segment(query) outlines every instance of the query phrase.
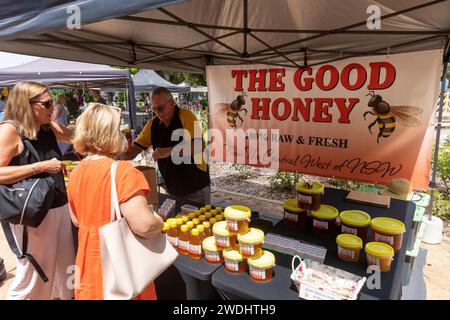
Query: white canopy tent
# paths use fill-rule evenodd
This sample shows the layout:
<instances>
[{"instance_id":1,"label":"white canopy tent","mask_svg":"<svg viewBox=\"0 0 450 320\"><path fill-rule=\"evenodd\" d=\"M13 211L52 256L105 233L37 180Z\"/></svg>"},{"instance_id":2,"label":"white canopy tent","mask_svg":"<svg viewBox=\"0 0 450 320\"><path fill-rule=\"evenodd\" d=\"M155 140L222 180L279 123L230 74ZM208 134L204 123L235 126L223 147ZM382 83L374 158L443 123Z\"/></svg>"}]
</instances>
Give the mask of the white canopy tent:
<instances>
[{"instance_id":1,"label":"white canopy tent","mask_svg":"<svg viewBox=\"0 0 450 320\"><path fill-rule=\"evenodd\" d=\"M189 92L190 88L187 84L182 84L178 85L171 83L160 76L153 70L141 70L133 76L132 76L135 87L135 92L147 92L151 91L157 87L162 87L166 88L172 92L181 93L185 92Z\"/></svg>"}]
</instances>

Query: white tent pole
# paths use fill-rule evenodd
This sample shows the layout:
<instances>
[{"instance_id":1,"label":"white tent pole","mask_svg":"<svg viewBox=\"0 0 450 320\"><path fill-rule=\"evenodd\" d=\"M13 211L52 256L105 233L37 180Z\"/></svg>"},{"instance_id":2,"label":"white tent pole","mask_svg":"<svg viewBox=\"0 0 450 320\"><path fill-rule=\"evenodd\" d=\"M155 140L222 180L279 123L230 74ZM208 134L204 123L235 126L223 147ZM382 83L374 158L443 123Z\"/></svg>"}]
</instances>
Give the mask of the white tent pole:
<instances>
[{"instance_id":1,"label":"white tent pole","mask_svg":"<svg viewBox=\"0 0 450 320\"><path fill-rule=\"evenodd\" d=\"M434 195L436 184L437 165L439 152L439 147L440 135L442 126L441 122L442 122L443 107L445 88L445 82L449 59L450 51L447 52L444 59L442 78L441 76L441 85L439 106L438 121L436 132L435 147L434 153L432 173L432 177L430 183L431 191L430 195L429 216L429 220L432 221L432 211L434 199Z\"/></svg>"}]
</instances>

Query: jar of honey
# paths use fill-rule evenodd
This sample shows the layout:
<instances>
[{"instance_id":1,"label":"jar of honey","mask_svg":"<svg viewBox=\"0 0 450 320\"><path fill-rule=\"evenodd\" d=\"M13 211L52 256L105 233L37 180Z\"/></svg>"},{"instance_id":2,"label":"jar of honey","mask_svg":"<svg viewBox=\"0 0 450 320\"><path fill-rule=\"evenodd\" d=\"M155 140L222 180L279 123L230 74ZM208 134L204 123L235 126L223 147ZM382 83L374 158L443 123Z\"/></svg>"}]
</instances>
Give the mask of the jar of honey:
<instances>
[{"instance_id":1,"label":"jar of honey","mask_svg":"<svg viewBox=\"0 0 450 320\"><path fill-rule=\"evenodd\" d=\"M357 236L350 234L341 234L337 236L336 240L338 247L338 257L342 260L348 262L355 262L359 261L360 251L363 247L363 243L361 239Z\"/></svg>"},{"instance_id":2,"label":"jar of honey","mask_svg":"<svg viewBox=\"0 0 450 320\"><path fill-rule=\"evenodd\" d=\"M305 209L301 209L298 205L297 199L285 199L284 202L284 218L283 223L287 226L296 229L306 229L307 225L307 213Z\"/></svg>"},{"instance_id":3,"label":"jar of honey","mask_svg":"<svg viewBox=\"0 0 450 320\"><path fill-rule=\"evenodd\" d=\"M204 215L206 221L210 221L208 220L211 219L212 215L211 212L206 212Z\"/></svg>"},{"instance_id":4,"label":"jar of honey","mask_svg":"<svg viewBox=\"0 0 450 320\"><path fill-rule=\"evenodd\" d=\"M321 196L324 191L324 185L318 182L308 183L310 182L301 182L296 185L296 189L298 193L297 197L298 201L298 205L301 209L314 211L319 209L321 204Z\"/></svg>"},{"instance_id":5,"label":"jar of honey","mask_svg":"<svg viewBox=\"0 0 450 320\"><path fill-rule=\"evenodd\" d=\"M371 218L367 213L362 211L356 210L347 210L341 212L339 216L340 221L341 225L341 232L345 234L352 234L357 236L365 242L366 241L368 228L370 224Z\"/></svg>"},{"instance_id":6,"label":"jar of honey","mask_svg":"<svg viewBox=\"0 0 450 320\"><path fill-rule=\"evenodd\" d=\"M210 222L206 221L201 225L203 225L205 232L205 238L208 237L212 236L213 234L212 235L212 230L210 224Z\"/></svg>"},{"instance_id":7,"label":"jar of honey","mask_svg":"<svg viewBox=\"0 0 450 320\"><path fill-rule=\"evenodd\" d=\"M211 218L209 221L211 226L213 227L214 225L217 221L215 218Z\"/></svg>"},{"instance_id":8,"label":"jar of honey","mask_svg":"<svg viewBox=\"0 0 450 320\"><path fill-rule=\"evenodd\" d=\"M178 251L180 254L187 255L189 254L189 238L190 238L189 234L189 230L187 225L182 225L181 228L178 238Z\"/></svg>"},{"instance_id":9,"label":"jar of honey","mask_svg":"<svg viewBox=\"0 0 450 320\"><path fill-rule=\"evenodd\" d=\"M229 206L225 208L224 215L226 219L227 225L228 230L232 233L237 233L242 234L248 231L251 214L250 208L243 206L236 205L234 206Z\"/></svg>"},{"instance_id":10,"label":"jar of honey","mask_svg":"<svg viewBox=\"0 0 450 320\"><path fill-rule=\"evenodd\" d=\"M210 213L211 213L211 217L215 217L218 213L219 214L217 210L211 210Z\"/></svg>"},{"instance_id":11,"label":"jar of honey","mask_svg":"<svg viewBox=\"0 0 450 320\"><path fill-rule=\"evenodd\" d=\"M318 211L312 211L312 230L315 235L322 236L330 237L335 236L336 230L336 219L338 216L338 210L334 207L327 205L321 205Z\"/></svg>"},{"instance_id":12,"label":"jar of honey","mask_svg":"<svg viewBox=\"0 0 450 320\"><path fill-rule=\"evenodd\" d=\"M177 218L176 221L178 229L178 232L181 232L181 226L183 225L183 221L182 218Z\"/></svg>"},{"instance_id":13,"label":"jar of honey","mask_svg":"<svg viewBox=\"0 0 450 320\"><path fill-rule=\"evenodd\" d=\"M200 215L198 218L198 219L201 223L205 221L206 220L206 216L204 215Z\"/></svg>"},{"instance_id":14,"label":"jar of honey","mask_svg":"<svg viewBox=\"0 0 450 320\"><path fill-rule=\"evenodd\" d=\"M169 229L167 233L167 238L174 248L177 248L178 244L178 236L181 231L179 233L178 230L177 223L173 221L169 224Z\"/></svg>"},{"instance_id":15,"label":"jar of honey","mask_svg":"<svg viewBox=\"0 0 450 320\"><path fill-rule=\"evenodd\" d=\"M191 221L189 221L185 224L188 226L188 230L192 230L190 229L194 228L194 223Z\"/></svg>"},{"instance_id":16,"label":"jar of honey","mask_svg":"<svg viewBox=\"0 0 450 320\"><path fill-rule=\"evenodd\" d=\"M224 261L226 270L232 273L236 273L245 272L246 270L247 265L245 260L239 252L240 251L234 250L224 250L223 253Z\"/></svg>"},{"instance_id":17,"label":"jar of honey","mask_svg":"<svg viewBox=\"0 0 450 320\"><path fill-rule=\"evenodd\" d=\"M202 248L203 248L205 260L210 263L216 264L219 263L223 263L223 258L222 251L217 248L215 240L213 236L204 239L202 243Z\"/></svg>"},{"instance_id":18,"label":"jar of honey","mask_svg":"<svg viewBox=\"0 0 450 320\"><path fill-rule=\"evenodd\" d=\"M200 222L201 221L197 218L194 218L192 221L192 222L194 225L195 228Z\"/></svg>"},{"instance_id":19,"label":"jar of honey","mask_svg":"<svg viewBox=\"0 0 450 320\"><path fill-rule=\"evenodd\" d=\"M404 232L406 231L405 226L402 222L396 219L384 217L379 217L372 219L371 224L372 231L371 236L371 240L375 242L382 242L388 244L393 247L395 254L401 250Z\"/></svg>"},{"instance_id":20,"label":"jar of honey","mask_svg":"<svg viewBox=\"0 0 450 320\"><path fill-rule=\"evenodd\" d=\"M196 228L199 232L200 237L202 241L206 238L205 229L203 225L204 224L198 224Z\"/></svg>"},{"instance_id":21,"label":"jar of honey","mask_svg":"<svg viewBox=\"0 0 450 320\"><path fill-rule=\"evenodd\" d=\"M211 211L212 207L212 206L208 204L209 205L205 205L205 207L204 207L206 211Z\"/></svg>"},{"instance_id":22,"label":"jar of honey","mask_svg":"<svg viewBox=\"0 0 450 320\"><path fill-rule=\"evenodd\" d=\"M264 250L261 256L257 258L250 258L247 260L249 267L249 271L251 279L260 282L267 282L271 280L273 276L273 269L275 265L275 257L270 251Z\"/></svg>"},{"instance_id":23,"label":"jar of honey","mask_svg":"<svg viewBox=\"0 0 450 320\"><path fill-rule=\"evenodd\" d=\"M207 209L204 207L199 210L200 214L198 216L203 214L207 212Z\"/></svg>"},{"instance_id":24,"label":"jar of honey","mask_svg":"<svg viewBox=\"0 0 450 320\"><path fill-rule=\"evenodd\" d=\"M195 213L194 212L190 212L189 214L188 212L188 219L191 220L195 218Z\"/></svg>"},{"instance_id":25,"label":"jar of honey","mask_svg":"<svg viewBox=\"0 0 450 320\"><path fill-rule=\"evenodd\" d=\"M238 234L237 237L240 247L240 252L244 258L251 258L255 259L261 256L263 252L262 248L265 236L263 231L255 228L250 228L248 232L244 234Z\"/></svg>"},{"instance_id":26,"label":"jar of honey","mask_svg":"<svg viewBox=\"0 0 450 320\"><path fill-rule=\"evenodd\" d=\"M164 234L168 233L167 232L170 228L170 226L168 222L164 222L162 232Z\"/></svg>"},{"instance_id":27,"label":"jar of honey","mask_svg":"<svg viewBox=\"0 0 450 320\"><path fill-rule=\"evenodd\" d=\"M237 235L230 233L227 228L227 224L226 221L222 221L214 224L213 229L213 234L215 238L217 247L221 250L229 249L233 248L236 244L237 239Z\"/></svg>"},{"instance_id":28,"label":"jar of honey","mask_svg":"<svg viewBox=\"0 0 450 320\"><path fill-rule=\"evenodd\" d=\"M386 272L390 271L392 262L394 255L394 249L389 245L385 243L379 242L370 242L365 245L365 250L367 258L367 262L368 266L374 265L379 267L381 272Z\"/></svg>"},{"instance_id":29,"label":"jar of honey","mask_svg":"<svg viewBox=\"0 0 450 320\"><path fill-rule=\"evenodd\" d=\"M199 230L195 228L194 227L191 231L189 241L189 256L193 259L197 260L201 259L201 258L203 254L202 249L202 240L200 236Z\"/></svg>"}]
</instances>

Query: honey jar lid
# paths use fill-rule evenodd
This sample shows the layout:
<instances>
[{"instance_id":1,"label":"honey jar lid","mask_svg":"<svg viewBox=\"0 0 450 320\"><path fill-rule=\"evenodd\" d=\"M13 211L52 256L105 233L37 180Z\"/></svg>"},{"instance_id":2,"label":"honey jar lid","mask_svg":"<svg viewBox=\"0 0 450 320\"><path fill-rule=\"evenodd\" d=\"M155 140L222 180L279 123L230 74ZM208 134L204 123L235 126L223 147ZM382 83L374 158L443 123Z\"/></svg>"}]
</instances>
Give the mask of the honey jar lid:
<instances>
[{"instance_id":1,"label":"honey jar lid","mask_svg":"<svg viewBox=\"0 0 450 320\"><path fill-rule=\"evenodd\" d=\"M393 257L394 255L394 249L388 244L380 242L370 242L366 244L365 248L365 252L373 256L380 257Z\"/></svg>"},{"instance_id":2,"label":"honey jar lid","mask_svg":"<svg viewBox=\"0 0 450 320\"><path fill-rule=\"evenodd\" d=\"M210 211L212 208L212 206L208 204L207 206L206 204L204 208L206 209L206 211Z\"/></svg>"},{"instance_id":3,"label":"honey jar lid","mask_svg":"<svg viewBox=\"0 0 450 320\"><path fill-rule=\"evenodd\" d=\"M195 213L194 212L190 212L188 215L188 218L191 220L195 218Z\"/></svg>"},{"instance_id":4,"label":"honey jar lid","mask_svg":"<svg viewBox=\"0 0 450 320\"><path fill-rule=\"evenodd\" d=\"M336 241L339 246L351 249L361 249L363 245L362 239L357 236L350 234L341 234L337 236Z\"/></svg>"},{"instance_id":5,"label":"honey jar lid","mask_svg":"<svg viewBox=\"0 0 450 320\"><path fill-rule=\"evenodd\" d=\"M307 193L322 193L324 190L324 185L318 182L314 182L310 183L306 182L301 182L296 184L296 190L300 192Z\"/></svg>"},{"instance_id":6,"label":"honey jar lid","mask_svg":"<svg viewBox=\"0 0 450 320\"><path fill-rule=\"evenodd\" d=\"M200 215L198 218L199 221L202 222L206 220L206 219L205 215Z\"/></svg>"},{"instance_id":7,"label":"honey jar lid","mask_svg":"<svg viewBox=\"0 0 450 320\"><path fill-rule=\"evenodd\" d=\"M213 218L212 217L209 221L211 225L215 225L217 223L217 219Z\"/></svg>"},{"instance_id":8,"label":"honey jar lid","mask_svg":"<svg viewBox=\"0 0 450 320\"><path fill-rule=\"evenodd\" d=\"M227 237L231 235L230 234L227 228L227 222L225 221L221 221L216 223L213 225L213 233L218 235L219 236Z\"/></svg>"},{"instance_id":9,"label":"honey jar lid","mask_svg":"<svg viewBox=\"0 0 450 320\"><path fill-rule=\"evenodd\" d=\"M312 211L312 216L319 219L327 220L331 220L337 218L339 212L338 211L336 208L328 205L321 205L319 209L316 211Z\"/></svg>"},{"instance_id":10,"label":"honey jar lid","mask_svg":"<svg viewBox=\"0 0 450 320\"><path fill-rule=\"evenodd\" d=\"M405 232L405 227L404 223L396 219L384 217L380 217L372 219L371 223L371 227L376 231L384 233L393 234L397 234Z\"/></svg>"},{"instance_id":11,"label":"honey jar lid","mask_svg":"<svg viewBox=\"0 0 450 320\"><path fill-rule=\"evenodd\" d=\"M194 236L199 236L199 230L197 228L193 228L191 231L191 235Z\"/></svg>"},{"instance_id":12,"label":"honey jar lid","mask_svg":"<svg viewBox=\"0 0 450 320\"><path fill-rule=\"evenodd\" d=\"M187 216L186 216L184 216L181 218L184 224L185 223L190 220L189 219Z\"/></svg>"},{"instance_id":13,"label":"honey jar lid","mask_svg":"<svg viewBox=\"0 0 450 320\"><path fill-rule=\"evenodd\" d=\"M182 218L177 218L176 221L177 225L182 225L183 223L183 222Z\"/></svg>"},{"instance_id":14,"label":"honey jar lid","mask_svg":"<svg viewBox=\"0 0 450 320\"><path fill-rule=\"evenodd\" d=\"M163 229L163 231L168 231L170 228L170 226L168 222L164 222Z\"/></svg>"},{"instance_id":15,"label":"honey jar lid","mask_svg":"<svg viewBox=\"0 0 450 320\"><path fill-rule=\"evenodd\" d=\"M195 217L192 221L194 225L196 225L200 223L200 220L196 218Z\"/></svg>"},{"instance_id":16,"label":"honey jar lid","mask_svg":"<svg viewBox=\"0 0 450 320\"><path fill-rule=\"evenodd\" d=\"M219 250L218 249L216 245L215 238L212 236L205 238L202 243L202 247L206 250L215 252Z\"/></svg>"},{"instance_id":17,"label":"honey jar lid","mask_svg":"<svg viewBox=\"0 0 450 320\"><path fill-rule=\"evenodd\" d=\"M219 212L216 210L214 209L210 211L211 215L215 215L214 216L218 214Z\"/></svg>"},{"instance_id":18,"label":"honey jar lid","mask_svg":"<svg viewBox=\"0 0 450 320\"><path fill-rule=\"evenodd\" d=\"M265 236L263 231L259 229L255 228L250 228L249 231L244 234L238 234L237 239L240 243L241 242L248 244L262 243L265 237Z\"/></svg>"},{"instance_id":19,"label":"honey jar lid","mask_svg":"<svg viewBox=\"0 0 450 320\"><path fill-rule=\"evenodd\" d=\"M270 268L274 266L276 261L274 255L270 252L264 249L262 255L258 258L252 259L254 258L250 258L247 260L248 264L254 267L262 269Z\"/></svg>"},{"instance_id":20,"label":"honey jar lid","mask_svg":"<svg viewBox=\"0 0 450 320\"><path fill-rule=\"evenodd\" d=\"M204 214L205 218L206 219L210 219L212 215L211 212L207 212Z\"/></svg>"},{"instance_id":21,"label":"honey jar lid","mask_svg":"<svg viewBox=\"0 0 450 320\"><path fill-rule=\"evenodd\" d=\"M229 260L238 261L242 261L243 259L243 258L240 252L236 250L224 250L223 253L224 258L228 259Z\"/></svg>"},{"instance_id":22,"label":"honey jar lid","mask_svg":"<svg viewBox=\"0 0 450 320\"><path fill-rule=\"evenodd\" d=\"M223 210L223 208L221 207L217 207L215 208L216 212L221 213Z\"/></svg>"},{"instance_id":23,"label":"honey jar lid","mask_svg":"<svg viewBox=\"0 0 450 320\"><path fill-rule=\"evenodd\" d=\"M182 225L181 228L181 232L188 232L189 229L187 225Z\"/></svg>"},{"instance_id":24,"label":"honey jar lid","mask_svg":"<svg viewBox=\"0 0 450 320\"><path fill-rule=\"evenodd\" d=\"M347 211L342 211L339 216L340 216L340 221L348 225L349 225L357 227L364 227L369 225L371 220L370 215L365 212L358 210L345 210Z\"/></svg>"},{"instance_id":25,"label":"honey jar lid","mask_svg":"<svg viewBox=\"0 0 450 320\"><path fill-rule=\"evenodd\" d=\"M200 232L204 232L204 226L200 224L196 226L196 229Z\"/></svg>"},{"instance_id":26,"label":"honey jar lid","mask_svg":"<svg viewBox=\"0 0 450 320\"><path fill-rule=\"evenodd\" d=\"M204 207L202 208L198 211L202 214L206 212L208 210Z\"/></svg>"},{"instance_id":27,"label":"honey jar lid","mask_svg":"<svg viewBox=\"0 0 450 320\"><path fill-rule=\"evenodd\" d=\"M176 219L174 218L169 218L169 220L168 218L166 222L170 223L175 222L176 224Z\"/></svg>"},{"instance_id":28,"label":"honey jar lid","mask_svg":"<svg viewBox=\"0 0 450 320\"><path fill-rule=\"evenodd\" d=\"M185 224L189 227L187 228L193 228L194 224L192 221L189 221Z\"/></svg>"},{"instance_id":29,"label":"honey jar lid","mask_svg":"<svg viewBox=\"0 0 450 320\"><path fill-rule=\"evenodd\" d=\"M235 205L233 206L229 206L225 208L224 213L225 218L230 219L237 220L241 220L246 219L251 217L251 209L245 206Z\"/></svg>"},{"instance_id":30,"label":"honey jar lid","mask_svg":"<svg viewBox=\"0 0 450 320\"><path fill-rule=\"evenodd\" d=\"M177 223L174 221L173 221L169 223L170 228L177 228Z\"/></svg>"},{"instance_id":31,"label":"honey jar lid","mask_svg":"<svg viewBox=\"0 0 450 320\"><path fill-rule=\"evenodd\" d=\"M210 228L210 222L206 221L205 220L202 224L204 228Z\"/></svg>"},{"instance_id":32,"label":"honey jar lid","mask_svg":"<svg viewBox=\"0 0 450 320\"><path fill-rule=\"evenodd\" d=\"M306 211L306 210L299 207L298 206L298 200L296 199L285 199L283 203L284 203L284 208L292 212L294 212L298 213Z\"/></svg>"},{"instance_id":33,"label":"honey jar lid","mask_svg":"<svg viewBox=\"0 0 450 320\"><path fill-rule=\"evenodd\" d=\"M218 221L222 221L223 219L223 215L221 214L219 214L215 216L215 219Z\"/></svg>"}]
</instances>

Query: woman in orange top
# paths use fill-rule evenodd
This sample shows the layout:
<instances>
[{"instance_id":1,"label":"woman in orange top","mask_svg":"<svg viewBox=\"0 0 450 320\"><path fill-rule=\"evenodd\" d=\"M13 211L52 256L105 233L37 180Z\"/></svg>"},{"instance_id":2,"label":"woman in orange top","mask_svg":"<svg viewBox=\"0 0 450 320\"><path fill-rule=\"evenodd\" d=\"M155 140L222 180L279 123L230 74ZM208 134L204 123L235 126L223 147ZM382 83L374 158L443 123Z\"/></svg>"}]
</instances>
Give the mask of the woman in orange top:
<instances>
[{"instance_id":1,"label":"woman in orange top","mask_svg":"<svg viewBox=\"0 0 450 320\"><path fill-rule=\"evenodd\" d=\"M120 122L120 109L95 103L91 103L83 114L78 118L73 142L76 150L87 157L71 173L68 191L72 220L79 227L78 238L78 250L76 258L75 282L75 299L103 299L102 276L99 233L99 228L110 222L110 169L115 157L126 150L126 141L123 135L119 130ZM144 176L128 162L120 161L117 171L117 188L121 212L125 218L130 228L134 233L143 238L148 238L161 232L163 221L153 210L149 209L145 196L149 191L149 186ZM155 287L153 283L134 299L156 299Z\"/></svg>"}]
</instances>

